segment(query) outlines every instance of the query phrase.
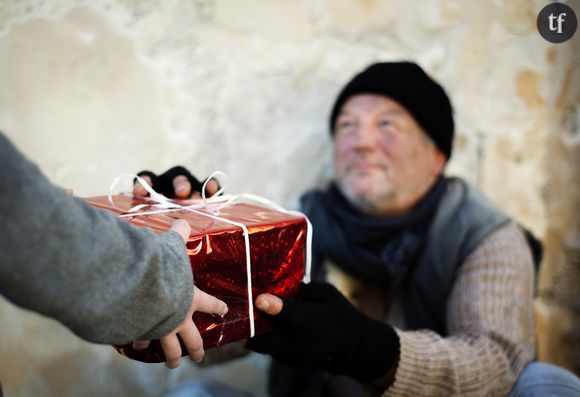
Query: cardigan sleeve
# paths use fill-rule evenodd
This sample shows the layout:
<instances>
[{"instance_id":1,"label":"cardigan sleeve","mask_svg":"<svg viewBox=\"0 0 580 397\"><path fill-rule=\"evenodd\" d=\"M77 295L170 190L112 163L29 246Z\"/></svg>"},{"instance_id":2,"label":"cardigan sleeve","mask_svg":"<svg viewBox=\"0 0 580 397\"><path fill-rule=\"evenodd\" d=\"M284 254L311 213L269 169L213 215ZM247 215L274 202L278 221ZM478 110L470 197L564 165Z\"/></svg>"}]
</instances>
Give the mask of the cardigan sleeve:
<instances>
[{"instance_id":1,"label":"cardigan sleeve","mask_svg":"<svg viewBox=\"0 0 580 397\"><path fill-rule=\"evenodd\" d=\"M407 331L396 329L400 339L400 357L394 383L385 391L384 396L453 396L500 396L508 394L523 367L534 358L533 298L534 273L531 255L522 233L513 222L492 233L472 252L459 269L447 303L447 323L449 335L445 338L430 330Z\"/></svg>"}]
</instances>

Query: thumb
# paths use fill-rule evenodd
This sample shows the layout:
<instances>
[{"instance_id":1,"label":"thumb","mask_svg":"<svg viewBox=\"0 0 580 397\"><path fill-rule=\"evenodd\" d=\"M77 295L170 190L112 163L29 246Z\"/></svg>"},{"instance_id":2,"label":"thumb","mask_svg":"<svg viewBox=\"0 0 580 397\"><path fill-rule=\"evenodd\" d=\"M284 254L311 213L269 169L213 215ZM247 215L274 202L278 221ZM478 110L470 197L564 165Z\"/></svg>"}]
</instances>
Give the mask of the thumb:
<instances>
[{"instance_id":1,"label":"thumb","mask_svg":"<svg viewBox=\"0 0 580 397\"><path fill-rule=\"evenodd\" d=\"M255 304L258 309L270 315L277 315L283 310L284 303L282 299L274 295L270 294L260 294L256 299Z\"/></svg>"},{"instance_id":2,"label":"thumb","mask_svg":"<svg viewBox=\"0 0 580 397\"><path fill-rule=\"evenodd\" d=\"M191 233L191 227L188 222L182 219L178 219L172 223L170 230L173 231L177 232L182 238L186 243Z\"/></svg>"}]
</instances>

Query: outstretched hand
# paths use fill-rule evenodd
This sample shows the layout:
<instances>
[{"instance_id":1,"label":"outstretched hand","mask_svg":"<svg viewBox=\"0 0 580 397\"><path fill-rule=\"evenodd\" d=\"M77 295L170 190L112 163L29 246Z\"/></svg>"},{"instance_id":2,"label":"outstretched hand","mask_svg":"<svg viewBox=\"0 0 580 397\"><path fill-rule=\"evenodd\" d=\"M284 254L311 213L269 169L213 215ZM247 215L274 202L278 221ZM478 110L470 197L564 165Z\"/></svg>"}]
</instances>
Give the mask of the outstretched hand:
<instances>
[{"instance_id":1,"label":"outstretched hand","mask_svg":"<svg viewBox=\"0 0 580 397\"><path fill-rule=\"evenodd\" d=\"M196 362L200 362L204 355L203 342L200 334L192 319L193 313L196 311L224 316L228 310L227 305L222 301L213 296L208 294L194 286L193 296L191 305L183 321L171 332L167 335L158 339L166 357L166 366L169 368L178 368L181 358L182 352L178 337L182 340L188 351L190 358ZM190 234L191 230L190 225L184 220L176 220L172 225L171 230L177 232L186 242ZM149 340L133 341L133 349L140 350L147 348L151 344Z\"/></svg>"},{"instance_id":2,"label":"outstretched hand","mask_svg":"<svg viewBox=\"0 0 580 397\"><path fill-rule=\"evenodd\" d=\"M205 354L203 347L203 341L199 332L192 319L193 315L196 311L224 316L228 310L227 305L222 301L208 294L194 286L193 300L191 306L182 323L178 326L169 334L159 339L162 348L166 358L166 366L172 369L178 367L180 363L182 352L178 337L182 340L188 351L189 357L196 362L200 362ZM133 349L140 350L147 348L151 342L147 340L133 342Z\"/></svg>"},{"instance_id":3,"label":"outstretched hand","mask_svg":"<svg viewBox=\"0 0 580 397\"><path fill-rule=\"evenodd\" d=\"M144 179L155 191L169 198L187 199L192 198L197 198L201 197L201 192L204 182L201 182L185 168L181 166L177 166L170 169L161 175L157 175L150 171L140 171L137 175ZM208 198L219 190L219 183L214 179L210 179L207 184L205 193ZM135 181L133 188L133 194L137 196L148 196L147 192L141 184Z\"/></svg>"}]
</instances>

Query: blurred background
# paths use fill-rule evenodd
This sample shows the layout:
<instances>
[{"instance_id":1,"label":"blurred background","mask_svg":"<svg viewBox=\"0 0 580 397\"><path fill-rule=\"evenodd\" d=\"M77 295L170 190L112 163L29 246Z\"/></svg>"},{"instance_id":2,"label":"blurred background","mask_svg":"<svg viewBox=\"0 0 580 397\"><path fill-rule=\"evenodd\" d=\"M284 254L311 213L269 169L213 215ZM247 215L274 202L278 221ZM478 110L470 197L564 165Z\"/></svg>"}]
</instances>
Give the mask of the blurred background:
<instances>
[{"instance_id":1,"label":"blurred background","mask_svg":"<svg viewBox=\"0 0 580 397\"><path fill-rule=\"evenodd\" d=\"M105 195L115 176L147 169L159 172L179 163L201 178L218 169L229 175L228 192L252 192L294 208L302 190L326 183L332 176L328 115L338 92L351 76L372 62L404 59L416 61L446 88L454 105L457 126L454 153L446 173L461 176L478 186L502 208L532 230L545 243L536 307L539 358L568 368L580 374L580 32L564 44L551 44L539 36L535 18L548 1L524 0L500 0L480 2L449 0L243 0L29 0L0 1L0 129L58 185L74 189L78 196ZM168 370L162 365L139 363L118 355L111 347L85 343L57 322L15 307L0 296L0 378L6 396L159 396L169 387L194 376L218 379L264 397L267 360L255 354L222 366L201 369L185 361L178 370ZM580 15L580 0L566 2Z\"/></svg>"}]
</instances>

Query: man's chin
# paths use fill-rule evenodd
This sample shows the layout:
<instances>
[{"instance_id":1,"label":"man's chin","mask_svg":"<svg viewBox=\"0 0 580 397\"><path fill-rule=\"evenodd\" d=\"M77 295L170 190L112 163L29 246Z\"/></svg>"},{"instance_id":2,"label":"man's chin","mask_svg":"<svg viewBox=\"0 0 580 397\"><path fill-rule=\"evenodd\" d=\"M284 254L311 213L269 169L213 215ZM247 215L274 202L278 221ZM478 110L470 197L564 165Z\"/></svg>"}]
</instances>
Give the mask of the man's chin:
<instances>
[{"instance_id":1,"label":"man's chin","mask_svg":"<svg viewBox=\"0 0 580 397\"><path fill-rule=\"evenodd\" d=\"M377 189L377 185L357 185L339 184L339 187L342 193L352 205L360 209L367 209L375 206L389 195L389 190L385 185L381 190Z\"/></svg>"},{"instance_id":2,"label":"man's chin","mask_svg":"<svg viewBox=\"0 0 580 397\"><path fill-rule=\"evenodd\" d=\"M359 179L350 183L346 183L343 190L348 191L350 196L361 200L367 200L373 197L383 196L392 190L390 183L383 178L359 178Z\"/></svg>"}]
</instances>

